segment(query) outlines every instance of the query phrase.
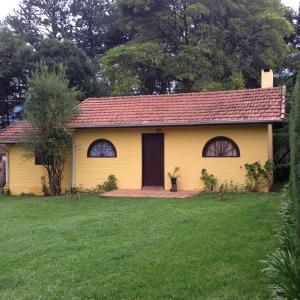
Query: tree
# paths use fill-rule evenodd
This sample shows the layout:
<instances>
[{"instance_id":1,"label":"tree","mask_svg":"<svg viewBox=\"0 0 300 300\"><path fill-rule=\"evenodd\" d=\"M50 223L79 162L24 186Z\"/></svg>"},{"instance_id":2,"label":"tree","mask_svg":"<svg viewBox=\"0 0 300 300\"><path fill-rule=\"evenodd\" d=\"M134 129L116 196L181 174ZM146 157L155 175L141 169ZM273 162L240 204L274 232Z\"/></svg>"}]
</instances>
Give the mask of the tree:
<instances>
[{"instance_id":1,"label":"tree","mask_svg":"<svg viewBox=\"0 0 300 300\"><path fill-rule=\"evenodd\" d=\"M72 20L73 26L70 38L77 43L78 47L82 48L90 58L96 62L95 60L108 49L125 42L126 38L117 23L118 17L118 11L115 6L114 2L103 0L73 0L70 7L70 12L72 16Z\"/></svg>"},{"instance_id":2,"label":"tree","mask_svg":"<svg viewBox=\"0 0 300 300\"><path fill-rule=\"evenodd\" d=\"M141 48L147 43L158 43L163 51L162 63L157 65L155 74L147 79L147 85L157 86L154 91L155 93L168 92L169 87L174 91L195 91L249 87L257 87L260 80L259 76L261 68L270 68L277 69L281 67L289 52L285 39L292 34L292 27L289 21L285 16L283 7L278 0L257 0L248 2L228 0L150 0L146 2L138 0L119 0L118 4L122 14L121 22L128 35L133 37L131 43ZM126 50L126 56L136 61L136 74L140 71L140 65L137 61L140 57L142 65L144 59L137 54L136 47L124 46L122 52L110 51L105 54L102 62L106 63L106 70L117 68L122 61ZM104 71L112 85L123 85L123 81L117 81ZM126 80L126 70L122 69L124 73L119 76ZM144 90L146 86L141 86L140 91ZM157 79L161 84L156 84ZM110 64L107 69L107 61ZM139 75L138 80L142 82ZM148 84L151 79L152 84Z\"/></svg>"},{"instance_id":3,"label":"tree","mask_svg":"<svg viewBox=\"0 0 300 300\"><path fill-rule=\"evenodd\" d=\"M163 53L162 46L157 43L149 42L143 44L135 43L130 43L126 45L122 45L114 48L108 51L101 61L103 72L109 77L112 84L112 95L122 95L139 93L146 94L151 94L155 91L160 89L161 81L159 81L160 72L159 68L163 57Z\"/></svg>"},{"instance_id":4,"label":"tree","mask_svg":"<svg viewBox=\"0 0 300 300\"><path fill-rule=\"evenodd\" d=\"M19 9L15 10L13 15L9 15L6 20L13 29L17 35L22 37L27 42L34 45L40 41L45 37L59 39L66 38L70 29L69 16L70 12L69 8L70 4L70 0L22 0L19 6Z\"/></svg>"},{"instance_id":5,"label":"tree","mask_svg":"<svg viewBox=\"0 0 300 300\"><path fill-rule=\"evenodd\" d=\"M83 50L78 48L75 44L68 40L62 41L58 41L54 39L45 39L36 45L36 58L40 63L41 61L48 65L52 69L57 68L62 63L64 64L66 71L66 75L70 85L70 87L78 87L82 92L82 96L83 98L91 96L95 97L105 95L106 93L106 89L105 84L98 79L96 74L97 70L96 66L93 66L90 59Z\"/></svg>"},{"instance_id":6,"label":"tree","mask_svg":"<svg viewBox=\"0 0 300 300\"><path fill-rule=\"evenodd\" d=\"M295 207L296 233L296 238L298 253L298 259L300 256L300 72L297 77L297 81L294 90L293 95L292 112L290 126L290 131L291 161L290 165L291 167L290 180L292 200L294 201Z\"/></svg>"},{"instance_id":7,"label":"tree","mask_svg":"<svg viewBox=\"0 0 300 300\"><path fill-rule=\"evenodd\" d=\"M68 39L75 43L79 48L83 49L92 61L96 63L99 56L107 50L128 40L121 29L118 23L119 11L114 1L100 0L22 0L17 10L12 14L7 17L6 21L16 34L21 37L27 42L34 46L45 38L60 40Z\"/></svg>"},{"instance_id":8,"label":"tree","mask_svg":"<svg viewBox=\"0 0 300 300\"><path fill-rule=\"evenodd\" d=\"M4 26L0 26L0 31L0 128L9 125L10 122L17 117L18 111L24 100L24 93L27 88L26 83L26 77L30 74L34 61L34 52L32 47L28 45L14 34L10 30Z\"/></svg>"},{"instance_id":9,"label":"tree","mask_svg":"<svg viewBox=\"0 0 300 300\"><path fill-rule=\"evenodd\" d=\"M40 64L32 75L28 80L29 89L27 93L27 100L24 109L24 116L26 121L31 125L31 129L24 135L24 144L31 155L38 155L49 181L50 190L52 195L57 195L61 194L61 184L63 175L64 165L72 143L72 133L71 129L67 127L67 124L76 112L76 100L80 94L76 88L69 88L69 83L66 77L66 71L61 64L58 69L52 70L44 64Z\"/></svg>"},{"instance_id":10,"label":"tree","mask_svg":"<svg viewBox=\"0 0 300 300\"><path fill-rule=\"evenodd\" d=\"M288 180L290 173L290 155L289 132L289 125L290 119L289 114L291 109L292 95L295 84L300 63L300 9L298 13L290 8L285 8L285 13L286 17L294 27L294 31L292 35L285 39L286 42L290 49L288 57L284 60L282 70L278 71L275 78L275 84L278 86L286 86L286 106L287 118L282 127L274 128L274 155L275 171L274 169L275 180L281 181Z\"/></svg>"}]
</instances>

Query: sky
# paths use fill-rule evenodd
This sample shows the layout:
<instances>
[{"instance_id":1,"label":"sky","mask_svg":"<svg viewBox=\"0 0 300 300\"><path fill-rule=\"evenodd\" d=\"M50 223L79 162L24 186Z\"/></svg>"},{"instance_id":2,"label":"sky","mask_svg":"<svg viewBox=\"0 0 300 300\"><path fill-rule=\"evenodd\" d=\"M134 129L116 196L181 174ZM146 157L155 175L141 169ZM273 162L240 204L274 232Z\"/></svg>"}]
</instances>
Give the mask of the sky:
<instances>
[{"instance_id":1,"label":"sky","mask_svg":"<svg viewBox=\"0 0 300 300\"><path fill-rule=\"evenodd\" d=\"M18 7L18 4L20 0L0 0L0 19L3 19L7 14L11 13L13 9ZM296 10L298 10L299 2L299 0L282 0L283 3L288 6L292 7Z\"/></svg>"}]
</instances>

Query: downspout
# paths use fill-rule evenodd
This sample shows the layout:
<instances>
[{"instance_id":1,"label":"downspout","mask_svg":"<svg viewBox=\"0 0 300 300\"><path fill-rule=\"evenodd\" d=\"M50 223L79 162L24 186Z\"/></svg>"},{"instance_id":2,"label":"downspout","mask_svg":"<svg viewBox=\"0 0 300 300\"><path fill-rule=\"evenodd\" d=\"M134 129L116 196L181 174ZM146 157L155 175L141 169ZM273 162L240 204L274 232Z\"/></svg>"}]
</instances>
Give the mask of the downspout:
<instances>
[{"instance_id":1,"label":"downspout","mask_svg":"<svg viewBox=\"0 0 300 300\"><path fill-rule=\"evenodd\" d=\"M6 174L5 178L5 181L6 185L9 185L9 153L10 152L6 151L6 155L5 170L5 176Z\"/></svg>"},{"instance_id":2,"label":"downspout","mask_svg":"<svg viewBox=\"0 0 300 300\"><path fill-rule=\"evenodd\" d=\"M73 191L76 187L76 145L74 137L73 136L72 147L72 186L71 186Z\"/></svg>"}]
</instances>

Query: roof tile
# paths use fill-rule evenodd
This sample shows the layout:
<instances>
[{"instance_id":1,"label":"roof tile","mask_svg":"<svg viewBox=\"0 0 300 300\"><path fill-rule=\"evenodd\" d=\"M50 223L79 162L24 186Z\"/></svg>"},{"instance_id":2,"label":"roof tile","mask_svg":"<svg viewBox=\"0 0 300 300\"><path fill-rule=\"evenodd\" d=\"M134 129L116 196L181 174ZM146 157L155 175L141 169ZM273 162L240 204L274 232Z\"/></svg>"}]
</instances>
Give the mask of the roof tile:
<instances>
[{"instance_id":1,"label":"roof tile","mask_svg":"<svg viewBox=\"0 0 300 300\"><path fill-rule=\"evenodd\" d=\"M72 128L89 127L119 127L142 126L173 125L182 125L221 122L238 122L281 121L284 117L284 94L281 88L271 88L267 89L257 89L215 92L175 94L132 96L97 98L88 98L79 105L79 112L78 116L74 118L70 124Z\"/></svg>"}]
</instances>

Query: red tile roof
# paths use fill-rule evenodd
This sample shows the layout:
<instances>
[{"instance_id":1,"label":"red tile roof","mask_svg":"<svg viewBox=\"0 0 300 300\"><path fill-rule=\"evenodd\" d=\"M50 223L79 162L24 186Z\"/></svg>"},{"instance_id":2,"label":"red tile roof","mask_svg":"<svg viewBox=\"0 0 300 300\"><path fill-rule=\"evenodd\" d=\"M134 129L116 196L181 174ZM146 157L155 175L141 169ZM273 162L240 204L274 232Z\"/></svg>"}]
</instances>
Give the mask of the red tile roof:
<instances>
[{"instance_id":1,"label":"red tile roof","mask_svg":"<svg viewBox=\"0 0 300 300\"><path fill-rule=\"evenodd\" d=\"M178 94L135 96L112 97L100 98L88 98L79 105L79 113L69 124L71 128L116 127L132 127L188 125L256 123L266 123L281 122L285 116L285 94L283 88L269 88L267 89L255 89L228 91ZM0 132L0 143L16 142L23 132L29 128L29 124L23 121L15 123Z\"/></svg>"},{"instance_id":2,"label":"red tile roof","mask_svg":"<svg viewBox=\"0 0 300 300\"><path fill-rule=\"evenodd\" d=\"M19 121L12 124L6 128L2 130L0 130L0 143L14 143L18 141L18 140L26 130L30 129L30 124L24 121Z\"/></svg>"},{"instance_id":3,"label":"red tile roof","mask_svg":"<svg viewBox=\"0 0 300 300\"><path fill-rule=\"evenodd\" d=\"M172 125L183 125L225 123L260 122L272 122L281 121L284 117L284 104L285 100L284 93L282 88L271 88L267 89L254 89L216 92L209 92L178 94L153 95L98 98L88 98L79 105L79 112L78 116L74 118L70 126L75 128L86 127L118 127Z\"/></svg>"}]
</instances>

